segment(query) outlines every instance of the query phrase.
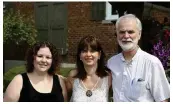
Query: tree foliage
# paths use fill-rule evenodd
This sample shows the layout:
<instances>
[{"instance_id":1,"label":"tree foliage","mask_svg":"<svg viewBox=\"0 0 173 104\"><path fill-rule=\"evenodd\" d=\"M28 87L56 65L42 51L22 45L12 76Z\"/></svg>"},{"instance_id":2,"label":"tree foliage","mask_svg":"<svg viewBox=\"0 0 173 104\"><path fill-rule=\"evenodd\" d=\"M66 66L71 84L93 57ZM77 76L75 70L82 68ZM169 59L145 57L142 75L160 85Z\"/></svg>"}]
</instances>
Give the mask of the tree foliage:
<instances>
[{"instance_id":1,"label":"tree foliage","mask_svg":"<svg viewBox=\"0 0 173 104\"><path fill-rule=\"evenodd\" d=\"M19 10L17 11L12 10L14 9L9 9L4 12L3 21L3 42L4 50L3 48L4 54L4 60L24 60L25 54L29 46L30 46L36 42L36 36L37 32L35 26L34 27L34 22L33 15L27 15L21 14Z\"/></svg>"},{"instance_id":2,"label":"tree foliage","mask_svg":"<svg viewBox=\"0 0 173 104\"><path fill-rule=\"evenodd\" d=\"M24 43L28 43L26 44L31 45L34 43L35 43L36 36L36 32L37 32L34 26L34 21L32 16L26 16L20 13L20 11L13 12L15 11L12 9L11 9L9 10L4 13L3 22L3 43L6 44L13 44L20 45Z\"/></svg>"}]
</instances>

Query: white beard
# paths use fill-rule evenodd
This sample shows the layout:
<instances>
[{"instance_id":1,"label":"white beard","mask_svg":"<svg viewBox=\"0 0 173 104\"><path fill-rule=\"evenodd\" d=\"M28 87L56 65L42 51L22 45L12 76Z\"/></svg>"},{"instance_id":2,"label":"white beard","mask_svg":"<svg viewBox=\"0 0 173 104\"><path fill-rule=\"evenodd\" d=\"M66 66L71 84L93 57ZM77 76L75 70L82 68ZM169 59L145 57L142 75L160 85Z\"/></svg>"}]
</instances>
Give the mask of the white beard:
<instances>
[{"instance_id":1,"label":"white beard","mask_svg":"<svg viewBox=\"0 0 173 104\"><path fill-rule=\"evenodd\" d=\"M118 38L118 42L121 47L123 51L130 51L136 48L136 47L138 43L138 39L136 38L133 40L129 38L128 39L124 39L120 40ZM126 43L121 42L124 41L130 41Z\"/></svg>"}]
</instances>

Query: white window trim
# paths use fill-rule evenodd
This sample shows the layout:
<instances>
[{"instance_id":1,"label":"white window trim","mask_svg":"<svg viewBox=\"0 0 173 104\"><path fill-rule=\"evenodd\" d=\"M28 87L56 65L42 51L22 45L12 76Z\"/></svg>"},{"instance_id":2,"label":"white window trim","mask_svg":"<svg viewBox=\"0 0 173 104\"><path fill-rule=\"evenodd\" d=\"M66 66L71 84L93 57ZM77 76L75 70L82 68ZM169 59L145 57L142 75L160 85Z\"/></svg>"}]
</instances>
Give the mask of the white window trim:
<instances>
[{"instance_id":1,"label":"white window trim","mask_svg":"<svg viewBox=\"0 0 173 104\"><path fill-rule=\"evenodd\" d=\"M102 21L102 23L113 23L111 21L117 20L119 17L119 15L118 14L114 15L112 15L112 6L107 0L106 3L106 9L105 7L106 11L105 15L106 13L105 20Z\"/></svg>"}]
</instances>

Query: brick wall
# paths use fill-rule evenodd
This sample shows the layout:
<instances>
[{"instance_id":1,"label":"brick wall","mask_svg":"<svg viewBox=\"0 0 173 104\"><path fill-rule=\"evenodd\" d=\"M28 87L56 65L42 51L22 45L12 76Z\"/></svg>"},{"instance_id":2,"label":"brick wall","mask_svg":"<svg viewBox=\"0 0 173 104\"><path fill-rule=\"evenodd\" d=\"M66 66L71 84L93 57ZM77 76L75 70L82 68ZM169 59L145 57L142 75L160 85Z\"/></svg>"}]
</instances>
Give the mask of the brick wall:
<instances>
[{"instance_id":1,"label":"brick wall","mask_svg":"<svg viewBox=\"0 0 173 104\"><path fill-rule=\"evenodd\" d=\"M170 12L166 11L162 11L157 9L153 9L152 12L151 16L155 18L155 19L161 23L165 22L164 21L164 17L167 17L169 22L170 20Z\"/></svg>"},{"instance_id":2,"label":"brick wall","mask_svg":"<svg viewBox=\"0 0 173 104\"><path fill-rule=\"evenodd\" d=\"M21 10L19 11L27 16L33 16L34 18L34 2L16 2L17 3L14 3L16 11L17 10Z\"/></svg>"},{"instance_id":3,"label":"brick wall","mask_svg":"<svg viewBox=\"0 0 173 104\"><path fill-rule=\"evenodd\" d=\"M77 49L78 42L79 42L81 38L87 35L92 35L98 38L100 41L102 45L104 50L107 57L105 58L107 58L114 54L117 50L116 51L117 44L115 40L116 39L114 35L114 28L113 24L102 24L102 21L92 21L91 18L91 2L74 2L72 3L68 3L68 43L69 47L68 58L68 62L75 62L75 60Z\"/></svg>"},{"instance_id":4,"label":"brick wall","mask_svg":"<svg viewBox=\"0 0 173 104\"><path fill-rule=\"evenodd\" d=\"M115 32L113 24L103 24L102 21L95 21L91 20L91 2L69 2L67 3L68 7L68 25L67 23L68 29L68 36L67 40L68 44L68 53L66 57L66 62L75 63L75 59L76 55L78 42L79 42L81 38L87 35L91 35L95 36L100 39L102 45L105 53L106 55L106 60L116 53L118 45L117 46L116 38L114 34ZM32 2L17 2L19 3L15 3L17 9L19 9L23 12L22 13L28 14L30 15L30 14L34 16L34 6ZM153 17L161 23L163 23L164 16L170 18L169 12L161 11L157 9L153 9L152 12L151 16Z\"/></svg>"}]
</instances>

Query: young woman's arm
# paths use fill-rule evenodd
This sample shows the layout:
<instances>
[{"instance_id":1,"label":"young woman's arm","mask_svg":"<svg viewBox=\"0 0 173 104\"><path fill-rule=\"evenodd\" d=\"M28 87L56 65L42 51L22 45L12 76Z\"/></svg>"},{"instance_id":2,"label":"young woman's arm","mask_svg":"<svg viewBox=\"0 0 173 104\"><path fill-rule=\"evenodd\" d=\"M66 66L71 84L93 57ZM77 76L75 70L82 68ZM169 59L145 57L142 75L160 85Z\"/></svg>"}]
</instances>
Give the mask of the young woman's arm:
<instances>
[{"instance_id":1,"label":"young woman's arm","mask_svg":"<svg viewBox=\"0 0 173 104\"><path fill-rule=\"evenodd\" d=\"M3 101L6 102L17 102L19 100L20 94L23 84L23 80L21 75L19 74L20 75L16 75L13 79L8 86L4 95Z\"/></svg>"},{"instance_id":2,"label":"young woman's arm","mask_svg":"<svg viewBox=\"0 0 173 104\"><path fill-rule=\"evenodd\" d=\"M72 91L73 87L74 77L77 73L77 70L71 70L68 75L66 82L66 86L68 94L68 100L69 102L72 95Z\"/></svg>"},{"instance_id":3,"label":"young woman's arm","mask_svg":"<svg viewBox=\"0 0 173 104\"><path fill-rule=\"evenodd\" d=\"M64 98L65 103L66 102L68 98L67 99L68 94L67 96L67 91L65 83L66 78L60 75L58 75L58 76L60 80L60 84L62 89L62 93Z\"/></svg>"}]
</instances>

